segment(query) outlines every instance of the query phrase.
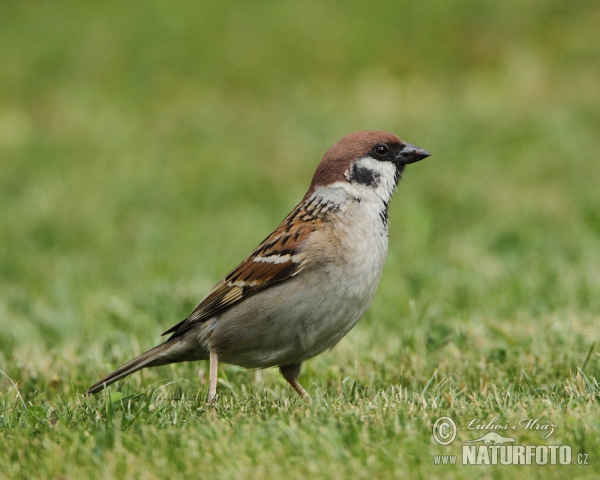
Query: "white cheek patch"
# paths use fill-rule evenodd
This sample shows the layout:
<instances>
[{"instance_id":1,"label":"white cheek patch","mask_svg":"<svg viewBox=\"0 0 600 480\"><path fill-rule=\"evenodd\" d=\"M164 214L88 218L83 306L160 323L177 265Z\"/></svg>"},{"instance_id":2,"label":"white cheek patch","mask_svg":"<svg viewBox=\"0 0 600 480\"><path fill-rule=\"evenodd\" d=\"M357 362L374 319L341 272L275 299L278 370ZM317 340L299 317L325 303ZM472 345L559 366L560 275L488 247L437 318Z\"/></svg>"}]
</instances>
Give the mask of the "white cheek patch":
<instances>
[{"instance_id":1,"label":"white cheek patch","mask_svg":"<svg viewBox=\"0 0 600 480\"><path fill-rule=\"evenodd\" d=\"M379 173L375 171L368 166L362 165L358 162L356 162L351 165L346 173L346 177L351 183L356 184L363 185L369 187L375 187L379 185L381 179Z\"/></svg>"},{"instance_id":2,"label":"white cheek patch","mask_svg":"<svg viewBox=\"0 0 600 480\"><path fill-rule=\"evenodd\" d=\"M388 161L380 161L368 156L358 159L350 165L345 175L349 182L357 188L365 188L373 192L387 203L391 197L396 186L397 171L395 165Z\"/></svg>"}]
</instances>

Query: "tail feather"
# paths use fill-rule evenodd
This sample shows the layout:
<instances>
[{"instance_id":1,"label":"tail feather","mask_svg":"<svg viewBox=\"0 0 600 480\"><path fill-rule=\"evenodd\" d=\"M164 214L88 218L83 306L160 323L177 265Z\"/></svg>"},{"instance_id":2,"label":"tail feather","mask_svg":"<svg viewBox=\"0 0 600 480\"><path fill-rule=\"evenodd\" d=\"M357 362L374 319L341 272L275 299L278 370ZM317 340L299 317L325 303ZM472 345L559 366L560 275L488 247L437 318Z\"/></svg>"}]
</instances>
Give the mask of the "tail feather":
<instances>
[{"instance_id":1,"label":"tail feather","mask_svg":"<svg viewBox=\"0 0 600 480\"><path fill-rule=\"evenodd\" d=\"M158 366L183 360L184 359L176 359L166 353L173 347L175 342L168 340L126 363L117 369L94 384L87 390L86 395L91 395L103 390L106 386L110 385L118 380L146 367Z\"/></svg>"}]
</instances>

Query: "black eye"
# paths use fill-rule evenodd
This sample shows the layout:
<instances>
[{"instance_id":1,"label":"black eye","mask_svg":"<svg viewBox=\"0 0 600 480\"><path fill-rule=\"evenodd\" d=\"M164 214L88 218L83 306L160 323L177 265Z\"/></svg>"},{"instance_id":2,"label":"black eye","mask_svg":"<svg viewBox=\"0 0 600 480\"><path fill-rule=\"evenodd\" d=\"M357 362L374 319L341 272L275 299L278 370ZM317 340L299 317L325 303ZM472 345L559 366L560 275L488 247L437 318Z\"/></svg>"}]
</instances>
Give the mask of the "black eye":
<instances>
[{"instance_id":1,"label":"black eye","mask_svg":"<svg viewBox=\"0 0 600 480\"><path fill-rule=\"evenodd\" d=\"M379 144L374 147L374 151L377 155L382 157L386 155L389 151L389 148L387 144Z\"/></svg>"}]
</instances>

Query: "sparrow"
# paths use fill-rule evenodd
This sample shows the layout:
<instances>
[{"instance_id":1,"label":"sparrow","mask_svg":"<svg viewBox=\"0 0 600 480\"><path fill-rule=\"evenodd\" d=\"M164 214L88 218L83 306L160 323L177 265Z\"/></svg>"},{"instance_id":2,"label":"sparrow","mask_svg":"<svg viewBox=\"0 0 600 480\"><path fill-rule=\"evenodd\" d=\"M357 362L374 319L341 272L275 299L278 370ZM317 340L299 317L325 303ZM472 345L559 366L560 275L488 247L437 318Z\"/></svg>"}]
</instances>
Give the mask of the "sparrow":
<instances>
[{"instance_id":1,"label":"sparrow","mask_svg":"<svg viewBox=\"0 0 600 480\"><path fill-rule=\"evenodd\" d=\"M302 200L271 234L240 264L228 274L201 300L188 317L165 332L167 340L123 365L90 387L85 394L94 394L120 379L144 368L186 361L209 360L209 387L207 401L212 402L216 396L218 363L222 362L253 369L259 369L277 366L285 379L299 395L309 400L310 396L298 381L302 363L336 345L356 324L368 308L375 294L383 269L388 247L388 205L407 165L430 156L429 152L403 141L396 135L380 131L359 131L343 137L325 153Z\"/></svg>"}]
</instances>

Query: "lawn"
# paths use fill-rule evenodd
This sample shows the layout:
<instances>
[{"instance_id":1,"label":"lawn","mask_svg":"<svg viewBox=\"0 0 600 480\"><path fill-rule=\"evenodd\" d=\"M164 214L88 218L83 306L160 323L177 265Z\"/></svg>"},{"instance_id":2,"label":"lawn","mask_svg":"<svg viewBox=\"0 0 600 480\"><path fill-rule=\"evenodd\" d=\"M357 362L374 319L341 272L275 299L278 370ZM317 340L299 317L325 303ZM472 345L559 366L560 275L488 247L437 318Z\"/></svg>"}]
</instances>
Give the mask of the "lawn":
<instances>
[{"instance_id":1,"label":"lawn","mask_svg":"<svg viewBox=\"0 0 600 480\"><path fill-rule=\"evenodd\" d=\"M518 2L472 0L444 1L254 2L110 2L1 2L0 18L0 479L207 478L596 478L600 457L600 96L600 7L596 1L525 0ZM297 397L275 369L256 372L222 364L216 404L206 406L208 367L204 362L144 370L88 399L81 394L101 376L160 341L160 334L185 317L214 284L249 253L300 200L324 151L344 134L363 129L389 130L433 153L432 157L409 167L390 207L390 250L378 293L363 320L334 350L305 363L300 380L314 398L310 406ZM463 443L493 430L492 423L509 428L495 431L521 445L567 445L573 454L569 465L463 465ZM433 440L432 426L443 415L457 424L456 440L446 447ZM439 455L458 455L459 465L435 465Z\"/></svg>"}]
</instances>

